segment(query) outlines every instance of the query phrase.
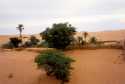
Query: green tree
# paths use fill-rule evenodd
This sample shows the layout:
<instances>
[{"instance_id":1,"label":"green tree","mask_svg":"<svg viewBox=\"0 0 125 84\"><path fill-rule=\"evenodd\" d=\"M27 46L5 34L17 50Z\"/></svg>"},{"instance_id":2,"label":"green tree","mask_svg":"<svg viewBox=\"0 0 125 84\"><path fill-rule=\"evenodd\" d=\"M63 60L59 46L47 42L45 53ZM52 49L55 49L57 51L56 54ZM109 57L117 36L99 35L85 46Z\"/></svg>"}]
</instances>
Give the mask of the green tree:
<instances>
[{"instance_id":1,"label":"green tree","mask_svg":"<svg viewBox=\"0 0 125 84\"><path fill-rule=\"evenodd\" d=\"M22 32L24 28L23 24L18 24L18 27L16 27L19 31L20 33L20 37L22 41Z\"/></svg>"},{"instance_id":2,"label":"green tree","mask_svg":"<svg viewBox=\"0 0 125 84\"><path fill-rule=\"evenodd\" d=\"M75 34L75 28L69 24L67 23L61 23L57 24L53 24L52 28L48 28L39 35L42 35L42 37L49 45L49 47L53 47L59 49L64 49L71 43L73 39L73 35Z\"/></svg>"},{"instance_id":3,"label":"green tree","mask_svg":"<svg viewBox=\"0 0 125 84\"><path fill-rule=\"evenodd\" d=\"M61 84L64 84L65 82L69 82L71 73L71 71L73 68L71 67L71 63L75 61L73 59L69 57L64 55L65 54L60 51L54 50L46 50L48 51L44 51L35 58L35 62L36 62L39 69L43 68L46 72L46 73L48 76L52 76L56 78L57 80L61 80Z\"/></svg>"}]
</instances>

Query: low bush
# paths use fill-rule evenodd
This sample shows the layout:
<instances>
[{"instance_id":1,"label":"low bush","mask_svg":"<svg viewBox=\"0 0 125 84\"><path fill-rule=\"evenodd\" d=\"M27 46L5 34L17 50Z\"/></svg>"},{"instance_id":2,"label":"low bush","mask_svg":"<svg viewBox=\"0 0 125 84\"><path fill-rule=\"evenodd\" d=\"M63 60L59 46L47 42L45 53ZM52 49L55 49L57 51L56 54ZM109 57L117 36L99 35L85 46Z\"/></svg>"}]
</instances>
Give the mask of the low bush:
<instances>
[{"instance_id":1,"label":"low bush","mask_svg":"<svg viewBox=\"0 0 125 84\"><path fill-rule=\"evenodd\" d=\"M42 68L45 69L47 75L50 76L54 76L57 80L61 80L61 84L65 84L64 83L69 81L71 73L71 71L73 68L71 67L71 63L75 61L73 59L69 57L64 55L65 54L60 51L54 50L47 50L45 51L44 51L38 55L35 59L35 61L40 69Z\"/></svg>"},{"instance_id":2,"label":"low bush","mask_svg":"<svg viewBox=\"0 0 125 84\"><path fill-rule=\"evenodd\" d=\"M30 41L26 41L23 46L23 47L27 48L25 47L32 47L32 45Z\"/></svg>"},{"instance_id":3,"label":"low bush","mask_svg":"<svg viewBox=\"0 0 125 84\"><path fill-rule=\"evenodd\" d=\"M25 42L23 46L26 47L37 47L37 46L39 42L39 38L38 40L35 36L31 36L29 40Z\"/></svg>"},{"instance_id":4,"label":"low bush","mask_svg":"<svg viewBox=\"0 0 125 84\"><path fill-rule=\"evenodd\" d=\"M39 40L39 38L38 40L35 36L31 36L30 39L30 43L31 41L32 46L36 46L38 44Z\"/></svg>"},{"instance_id":5,"label":"low bush","mask_svg":"<svg viewBox=\"0 0 125 84\"><path fill-rule=\"evenodd\" d=\"M10 49L14 48L14 45L10 42L4 44L3 43L2 48L8 49Z\"/></svg>"}]
</instances>

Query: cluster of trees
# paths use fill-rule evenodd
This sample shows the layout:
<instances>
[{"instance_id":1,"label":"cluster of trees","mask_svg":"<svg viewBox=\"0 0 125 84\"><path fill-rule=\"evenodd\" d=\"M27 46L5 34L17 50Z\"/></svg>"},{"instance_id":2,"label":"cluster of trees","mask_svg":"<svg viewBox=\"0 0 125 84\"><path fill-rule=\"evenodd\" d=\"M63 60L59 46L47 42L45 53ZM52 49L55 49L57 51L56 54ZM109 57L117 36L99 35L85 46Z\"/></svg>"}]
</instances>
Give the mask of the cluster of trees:
<instances>
[{"instance_id":1,"label":"cluster of trees","mask_svg":"<svg viewBox=\"0 0 125 84\"><path fill-rule=\"evenodd\" d=\"M83 47L84 45L88 44L87 40L88 34L89 36L88 32L85 32L81 35L83 36L77 36L79 37L75 38L74 37L76 31L75 26L74 28L71 24L65 23L60 23L56 24L53 24L52 27L45 28L47 29L45 30L44 31L40 33L40 35L42 38L42 40L41 41L34 36L31 36L28 41L27 40L24 44L23 41L22 32L24 29L24 28L23 24L19 24L18 27L16 27L19 31L19 37L16 37L10 38L10 42L6 45L3 46L7 46L17 48L20 46L23 47L48 47L53 48L60 49L64 50L65 49L69 46L75 47L74 46L74 44L79 46L79 48ZM98 43L97 42L97 41L96 37L91 37L89 41L89 43L94 44Z\"/></svg>"},{"instance_id":2,"label":"cluster of trees","mask_svg":"<svg viewBox=\"0 0 125 84\"><path fill-rule=\"evenodd\" d=\"M87 37L89 36L88 32L84 32L83 31L82 36L79 36L75 39L77 40L74 40L77 46L79 46L79 48L81 48L85 46L93 44L94 45L96 45L98 42L97 38L94 36L93 36L89 38ZM88 39L88 40L87 41L87 39Z\"/></svg>"}]
</instances>

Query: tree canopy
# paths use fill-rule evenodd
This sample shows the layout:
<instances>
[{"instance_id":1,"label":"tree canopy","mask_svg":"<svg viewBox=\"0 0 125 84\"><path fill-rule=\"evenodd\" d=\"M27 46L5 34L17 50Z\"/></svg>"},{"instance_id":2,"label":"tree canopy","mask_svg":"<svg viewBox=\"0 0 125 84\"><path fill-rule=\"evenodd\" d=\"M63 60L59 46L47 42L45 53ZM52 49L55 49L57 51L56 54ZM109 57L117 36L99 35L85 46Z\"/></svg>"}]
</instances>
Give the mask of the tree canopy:
<instances>
[{"instance_id":1,"label":"tree canopy","mask_svg":"<svg viewBox=\"0 0 125 84\"><path fill-rule=\"evenodd\" d=\"M49 47L51 47L59 49L64 49L70 44L73 39L73 35L74 35L76 31L75 30L75 26L74 28L71 24L65 23L60 23L56 24L53 24L51 28L48 27L46 30L39 34L43 36L42 37L47 43L48 41Z\"/></svg>"}]
</instances>

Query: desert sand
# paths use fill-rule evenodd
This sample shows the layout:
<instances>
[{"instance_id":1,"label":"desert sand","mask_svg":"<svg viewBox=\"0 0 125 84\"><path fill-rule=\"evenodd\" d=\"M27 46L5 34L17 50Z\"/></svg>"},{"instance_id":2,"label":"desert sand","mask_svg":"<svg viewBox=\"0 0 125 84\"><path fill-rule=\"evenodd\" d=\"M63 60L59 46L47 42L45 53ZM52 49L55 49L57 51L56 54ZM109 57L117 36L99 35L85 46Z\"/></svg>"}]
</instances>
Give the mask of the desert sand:
<instances>
[{"instance_id":1,"label":"desert sand","mask_svg":"<svg viewBox=\"0 0 125 84\"><path fill-rule=\"evenodd\" d=\"M118 49L104 49L88 50L82 49L84 50L72 50L64 52L68 55L69 55L77 61L73 63L74 71L73 69L72 74L70 82L67 84L125 84L125 63L122 56L122 50ZM20 51L10 50L4 50L0 49L0 84L60 84L60 81L59 81L54 78L53 78L46 76L45 72L42 70L37 69L35 62L34 64L34 59L39 53L34 51L24 50ZM97 36L97 38L99 38L103 40L119 40L117 41L124 39L125 35L125 30L119 30L121 31L104 32L94 33L90 33ZM5 35L2 41L0 36L0 43L7 40Z\"/></svg>"},{"instance_id":2,"label":"desert sand","mask_svg":"<svg viewBox=\"0 0 125 84\"><path fill-rule=\"evenodd\" d=\"M125 84L125 79L124 81L125 75L125 63L122 61L121 56L121 50L111 49L100 49L96 50L75 50L64 52L68 55L70 55L77 61L73 63L74 70L72 72L71 81L68 83L71 84ZM56 79L49 77L47 77L44 71L40 70L38 70L35 63L34 62L34 57L37 56L38 53L31 51L25 51L27 50L21 51L5 51L1 50L0 53L0 84L61 84Z\"/></svg>"}]
</instances>

